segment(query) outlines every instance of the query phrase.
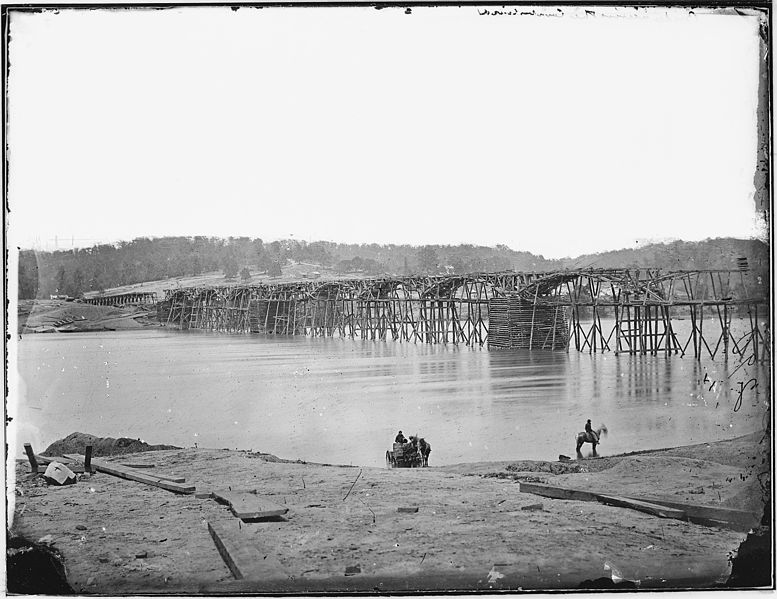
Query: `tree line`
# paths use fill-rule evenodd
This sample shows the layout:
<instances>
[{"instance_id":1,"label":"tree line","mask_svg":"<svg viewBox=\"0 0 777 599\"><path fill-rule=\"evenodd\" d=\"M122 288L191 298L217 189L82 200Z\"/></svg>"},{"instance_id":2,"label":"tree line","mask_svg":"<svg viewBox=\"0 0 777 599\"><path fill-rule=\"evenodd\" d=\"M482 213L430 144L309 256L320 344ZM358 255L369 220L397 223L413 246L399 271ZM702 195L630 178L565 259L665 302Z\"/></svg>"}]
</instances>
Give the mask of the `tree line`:
<instances>
[{"instance_id":1,"label":"tree line","mask_svg":"<svg viewBox=\"0 0 777 599\"><path fill-rule=\"evenodd\" d=\"M100 291L130 284L217 272L222 273L226 279L248 281L253 273L280 275L284 266L291 262L314 264L344 276L355 273L371 276L390 276L436 274L463 274L512 270L528 272L587 267L647 267L668 270L691 269L735 269L742 263L737 261L743 257L748 260L749 276L768 289L769 279L769 250L766 244L757 240L717 239L700 242L676 242L669 244L654 244L634 250L619 250L571 258L552 260L527 252L516 251L506 246L444 245L344 244L323 241L311 242L289 239L266 243L260 238L238 237L223 238L198 236L188 237L139 238L114 244L100 244L89 248L55 252L22 250L19 257L19 295L20 299L47 298L50 294L77 297L88 291Z\"/></svg>"}]
</instances>

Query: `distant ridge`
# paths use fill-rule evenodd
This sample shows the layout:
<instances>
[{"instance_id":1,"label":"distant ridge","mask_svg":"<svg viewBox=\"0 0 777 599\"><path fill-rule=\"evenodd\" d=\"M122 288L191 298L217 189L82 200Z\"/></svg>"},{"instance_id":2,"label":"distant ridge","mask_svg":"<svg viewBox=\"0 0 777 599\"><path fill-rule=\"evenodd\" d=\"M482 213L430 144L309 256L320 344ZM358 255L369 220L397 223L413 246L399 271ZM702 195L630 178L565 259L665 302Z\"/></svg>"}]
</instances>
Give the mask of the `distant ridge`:
<instances>
[{"instance_id":1,"label":"distant ridge","mask_svg":"<svg viewBox=\"0 0 777 599\"><path fill-rule=\"evenodd\" d=\"M738 270L738 258L745 257L751 270L768 274L770 257L769 246L761 240L744 240L732 238L717 238L696 242L676 241L669 243L648 244L640 248L615 250L560 260L562 268L624 268L629 267L658 268L664 270L710 270L714 269L727 270Z\"/></svg>"},{"instance_id":2,"label":"distant ridge","mask_svg":"<svg viewBox=\"0 0 777 599\"><path fill-rule=\"evenodd\" d=\"M280 240L265 244L260 238L165 237L156 239L141 238L112 245L101 245L85 250L47 252L21 251L19 263L19 299L47 299L52 295L79 296L118 288L150 283L161 289L175 287L182 278L198 277L207 285L271 282L275 276L287 281L306 277L343 278L432 274L462 274L505 271L538 272L563 269L647 267L668 270L737 269L744 257L749 271L768 285L770 270L770 248L764 241L721 238L693 242L679 241L650 244L634 249L623 249L560 259L552 259L500 245L493 247L466 244L413 246L409 245L349 244L321 241Z\"/></svg>"}]
</instances>

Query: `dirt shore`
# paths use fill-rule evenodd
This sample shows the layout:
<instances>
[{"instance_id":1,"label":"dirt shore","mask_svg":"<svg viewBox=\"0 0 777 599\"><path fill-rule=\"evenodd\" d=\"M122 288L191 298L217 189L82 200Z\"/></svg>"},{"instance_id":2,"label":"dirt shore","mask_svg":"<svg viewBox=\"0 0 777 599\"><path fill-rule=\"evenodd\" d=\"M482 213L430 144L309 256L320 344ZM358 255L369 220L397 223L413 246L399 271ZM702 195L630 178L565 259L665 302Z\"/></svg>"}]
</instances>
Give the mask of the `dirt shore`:
<instances>
[{"instance_id":1,"label":"dirt shore","mask_svg":"<svg viewBox=\"0 0 777 599\"><path fill-rule=\"evenodd\" d=\"M137 329L160 325L156 320L156 311L146 307L128 305L123 307L100 306L77 302L58 300L20 300L17 308L18 320L17 330L20 334L60 332L64 333Z\"/></svg>"},{"instance_id":2,"label":"dirt shore","mask_svg":"<svg viewBox=\"0 0 777 599\"><path fill-rule=\"evenodd\" d=\"M518 482L527 481L622 496L660 498L671 501L748 510L760 516L768 499L771 440L760 433L727 441L620 456L568 462L515 462L467 464L423 469L378 469L289 462L265 454L198 448L146 452L110 458L118 463L154 464L141 472L181 475L201 493L224 489L252 491L289 510L284 516L271 521L244 523L214 499L183 495L102 473L83 475L76 485L50 487L39 477L29 477L29 463L17 462L13 533L34 541L41 539L62 552L70 584L80 594L310 591L458 589L571 589L603 577L616 582L627 581L642 588L708 588L726 581L731 571L731 560L748 531L696 524L596 502L552 499L521 492ZM207 529L210 522L244 544L260 550L272 574L259 580L234 580Z\"/></svg>"}]
</instances>

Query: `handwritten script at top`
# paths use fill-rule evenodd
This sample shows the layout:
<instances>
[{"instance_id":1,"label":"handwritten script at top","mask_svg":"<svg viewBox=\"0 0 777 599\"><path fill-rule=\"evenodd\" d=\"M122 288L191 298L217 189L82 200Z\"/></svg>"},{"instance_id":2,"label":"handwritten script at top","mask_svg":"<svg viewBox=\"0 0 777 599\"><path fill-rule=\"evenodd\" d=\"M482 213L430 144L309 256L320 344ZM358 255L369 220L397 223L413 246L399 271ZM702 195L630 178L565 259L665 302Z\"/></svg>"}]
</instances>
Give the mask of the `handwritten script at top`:
<instances>
[{"instance_id":1,"label":"handwritten script at top","mask_svg":"<svg viewBox=\"0 0 777 599\"><path fill-rule=\"evenodd\" d=\"M501 8L478 8L478 12L479 16L528 16L551 17L559 17L564 16L564 12L559 7L554 11L530 10L521 10L517 7L509 8L503 7ZM595 16L596 12L586 9L583 16ZM583 15L582 12L578 17Z\"/></svg>"},{"instance_id":2,"label":"handwritten script at top","mask_svg":"<svg viewBox=\"0 0 777 599\"><path fill-rule=\"evenodd\" d=\"M481 16L558 16L562 15L561 9L557 9L559 13L550 13L538 12L534 10L528 11L522 11L517 8L503 8L499 9L479 8L477 13Z\"/></svg>"}]
</instances>

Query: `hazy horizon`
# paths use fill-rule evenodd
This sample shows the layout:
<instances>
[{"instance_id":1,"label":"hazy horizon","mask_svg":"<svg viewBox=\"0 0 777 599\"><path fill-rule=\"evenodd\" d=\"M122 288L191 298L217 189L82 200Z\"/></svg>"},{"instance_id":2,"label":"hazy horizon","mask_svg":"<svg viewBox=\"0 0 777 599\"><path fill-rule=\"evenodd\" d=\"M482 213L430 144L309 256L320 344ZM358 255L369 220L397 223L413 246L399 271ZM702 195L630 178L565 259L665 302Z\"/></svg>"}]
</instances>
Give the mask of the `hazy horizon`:
<instances>
[{"instance_id":1,"label":"hazy horizon","mask_svg":"<svg viewBox=\"0 0 777 599\"><path fill-rule=\"evenodd\" d=\"M269 239L326 239L419 245L502 244L553 259L637 246L637 240L676 238L694 241L710 237L765 237L765 223L755 187L761 12L677 8L539 7L525 15L495 16L475 5L400 8L344 7L264 7L260 10L207 6L119 10L70 7L10 12L8 99L8 246L48 248L146 236L158 237L199 230L209 236L247 236L260 228Z\"/></svg>"},{"instance_id":2,"label":"hazy horizon","mask_svg":"<svg viewBox=\"0 0 777 599\"><path fill-rule=\"evenodd\" d=\"M74 249L85 250L102 245L110 245L116 247L123 243L129 243L142 238L153 239L178 238L193 239L197 237L204 237L212 239L224 239L246 237L250 239L261 239L265 245L274 242L295 241L307 244L320 243L330 243L338 245L372 245L421 248L425 246L446 247L455 247L468 246L495 249L500 245L505 245L509 250L519 253L525 252L547 260L555 260L574 259L587 256L627 250L635 250L645 247L656 245L665 245L677 242L684 243L699 243L721 239L731 239L739 241L760 241L768 245L768 241L754 236L749 238L728 236L720 237L709 237L698 240L689 240L676 238L666 239L638 239L633 247L624 247L612 248L590 253L553 257L534 252L529 249L512 247L506 244L482 244L467 242L456 244L438 244L434 243L424 244L360 242L345 242L320 239L310 240L291 237L275 239L270 239L259 236L254 237L249 236L191 235L172 235L150 236L141 235L131 239L121 239L113 241L98 242L87 245L77 245L47 249L39 248L21 247L20 251L51 252L68 252ZM66 243L69 238L65 238L59 243Z\"/></svg>"}]
</instances>

